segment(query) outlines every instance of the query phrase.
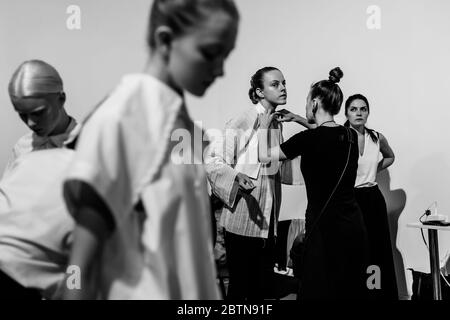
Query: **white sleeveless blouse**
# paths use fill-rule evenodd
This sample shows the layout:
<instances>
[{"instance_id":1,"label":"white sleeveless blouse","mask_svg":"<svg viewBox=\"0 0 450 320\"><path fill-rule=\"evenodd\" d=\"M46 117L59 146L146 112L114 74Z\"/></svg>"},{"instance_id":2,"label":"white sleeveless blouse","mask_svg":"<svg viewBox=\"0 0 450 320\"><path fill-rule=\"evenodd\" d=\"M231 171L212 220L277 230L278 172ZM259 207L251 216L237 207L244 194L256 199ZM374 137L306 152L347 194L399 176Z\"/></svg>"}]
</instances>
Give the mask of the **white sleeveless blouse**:
<instances>
[{"instance_id":1,"label":"white sleeveless blouse","mask_svg":"<svg viewBox=\"0 0 450 320\"><path fill-rule=\"evenodd\" d=\"M368 187L372 186L377 185L376 180L377 169L379 161L383 158L380 152L380 145L379 140L376 142L373 141L370 136L368 131L366 129L365 136L365 145L363 154L359 153L358 166L357 175L355 183L355 188Z\"/></svg>"}]
</instances>

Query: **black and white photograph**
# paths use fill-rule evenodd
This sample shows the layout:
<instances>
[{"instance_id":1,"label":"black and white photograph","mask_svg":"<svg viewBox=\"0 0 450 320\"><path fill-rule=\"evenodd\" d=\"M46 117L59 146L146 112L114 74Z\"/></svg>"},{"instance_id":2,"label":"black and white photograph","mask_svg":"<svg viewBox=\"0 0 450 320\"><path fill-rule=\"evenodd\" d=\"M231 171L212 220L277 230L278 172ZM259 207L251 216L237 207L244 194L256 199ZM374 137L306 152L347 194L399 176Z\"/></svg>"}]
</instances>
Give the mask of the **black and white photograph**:
<instances>
[{"instance_id":1,"label":"black and white photograph","mask_svg":"<svg viewBox=\"0 0 450 320\"><path fill-rule=\"evenodd\" d=\"M171 300L169 316L178 319L244 316L270 319L281 302L297 306L326 301L358 301L373 306L400 301L450 300L450 137L448 133L450 78L450 2L446 0L132 0L0 0L0 286L0 299L28 301L57 300Z\"/></svg>"}]
</instances>

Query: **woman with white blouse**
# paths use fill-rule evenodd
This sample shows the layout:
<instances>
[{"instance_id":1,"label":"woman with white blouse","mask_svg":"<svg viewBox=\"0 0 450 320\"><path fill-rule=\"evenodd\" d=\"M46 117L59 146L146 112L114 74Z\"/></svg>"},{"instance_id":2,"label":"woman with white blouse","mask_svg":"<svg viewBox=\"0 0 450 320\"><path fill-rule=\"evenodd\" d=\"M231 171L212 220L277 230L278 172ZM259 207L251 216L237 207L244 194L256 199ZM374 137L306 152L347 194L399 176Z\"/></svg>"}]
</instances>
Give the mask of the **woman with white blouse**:
<instances>
[{"instance_id":1,"label":"woman with white blouse","mask_svg":"<svg viewBox=\"0 0 450 320\"><path fill-rule=\"evenodd\" d=\"M379 266L381 275L380 288L371 290L372 298L394 300L398 299L396 279L391 245L386 203L384 198L378 187L376 180L377 173L389 167L394 162L395 156L384 135L366 127L367 120L369 115L369 103L366 97L360 94L355 94L348 98L345 105L345 114L348 120L345 125L355 129L358 133L359 154L357 175L355 185L355 193L357 201L362 211L368 235L370 247L370 264Z\"/></svg>"}]
</instances>

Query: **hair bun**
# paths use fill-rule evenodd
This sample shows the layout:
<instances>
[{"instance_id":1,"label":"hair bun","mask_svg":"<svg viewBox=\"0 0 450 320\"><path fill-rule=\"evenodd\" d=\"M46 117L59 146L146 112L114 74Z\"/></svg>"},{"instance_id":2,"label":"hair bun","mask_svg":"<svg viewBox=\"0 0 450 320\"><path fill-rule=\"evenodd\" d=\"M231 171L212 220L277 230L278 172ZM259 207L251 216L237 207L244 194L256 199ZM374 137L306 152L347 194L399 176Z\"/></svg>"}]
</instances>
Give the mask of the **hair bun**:
<instances>
[{"instance_id":1,"label":"hair bun","mask_svg":"<svg viewBox=\"0 0 450 320\"><path fill-rule=\"evenodd\" d=\"M339 83L341 78L344 76L343 71L338 67L337 67L333 69L329 72L329 81L333 82L334 83Z\"/></svg>"}]
</instances>

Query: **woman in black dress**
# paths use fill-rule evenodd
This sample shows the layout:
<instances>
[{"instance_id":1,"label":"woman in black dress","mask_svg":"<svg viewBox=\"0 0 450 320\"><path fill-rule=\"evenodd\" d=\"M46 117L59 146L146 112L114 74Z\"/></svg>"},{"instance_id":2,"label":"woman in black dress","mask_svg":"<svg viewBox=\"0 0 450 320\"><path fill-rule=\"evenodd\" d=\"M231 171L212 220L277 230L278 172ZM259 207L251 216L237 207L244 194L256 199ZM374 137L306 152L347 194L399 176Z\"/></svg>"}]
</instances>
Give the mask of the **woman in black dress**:
<instances>
[{"instance_id":1,"label":"woman in black dress","mask_svg":"<svg viewBox=\"0 0 450 320\"><path fill-rule=\"evenodd\" d=\"M277 161L301 156L301 169L305 180L308 202L306 214L306 239L302 265L299 299L365 299L368 291L366 283L369 276L366 272L368 248L366 231L361 212L355 200L354 187L358 164L358 152L357 135L355 131L335 123L334 116L339 112L343 99L342 92L337 84L344 74L338 67L330 72L329 80L319 81L312 86L307 98L306 113L308 122L317 124L316 128L300 132L279 146L267 149L267 130L261 130L259 137L259 157L261 162ZM260 119L261 128L269 128L270 123L280 115L265 113ZM277 121L288 121L303 122L299 116L285 112Z\"/></svg>"}]
</instances>

